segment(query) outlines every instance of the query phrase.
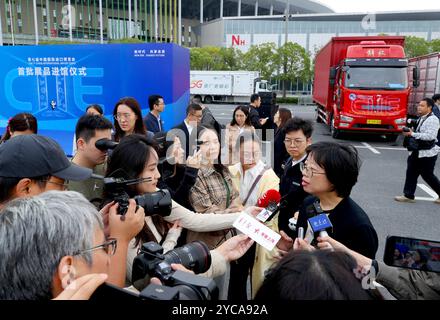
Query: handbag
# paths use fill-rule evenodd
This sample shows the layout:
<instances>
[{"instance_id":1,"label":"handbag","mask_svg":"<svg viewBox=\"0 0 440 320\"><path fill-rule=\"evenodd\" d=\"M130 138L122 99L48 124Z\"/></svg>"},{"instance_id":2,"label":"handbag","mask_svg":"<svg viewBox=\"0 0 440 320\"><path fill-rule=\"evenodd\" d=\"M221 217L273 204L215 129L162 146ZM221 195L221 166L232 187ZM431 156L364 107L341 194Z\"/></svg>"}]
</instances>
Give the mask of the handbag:
<instances>
[{"instance_id":1,"label":"handbag","mask_svg":"<svg viewBox=\"0 0 440 320\"><path fill-rule=\"evenodd\" d=\"M405 136L403 143L403 146L409 151L428 150L434 147L435 143L435 140L428 140L430 141L417 139L411 136ZM426 117L418 126L417 124L417 128L415 132L420 132L420 130L419 130L428 117L432 115L432 113Z\"/></svg>"}]
</instances>

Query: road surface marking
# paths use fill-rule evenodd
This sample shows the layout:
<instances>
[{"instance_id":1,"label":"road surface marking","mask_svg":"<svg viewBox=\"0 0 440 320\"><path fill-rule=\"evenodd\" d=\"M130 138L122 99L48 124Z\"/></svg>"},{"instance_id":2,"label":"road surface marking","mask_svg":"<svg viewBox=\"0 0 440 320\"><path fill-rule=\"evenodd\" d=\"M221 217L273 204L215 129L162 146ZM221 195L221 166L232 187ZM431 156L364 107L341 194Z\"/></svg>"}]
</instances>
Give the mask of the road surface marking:
<instances>
[{"instance_id":1,"label":"road surface marking","mask_svg":"<svg viewBox=\"0 0 440 320\"><path fill-rule=\"evenodd\" d=\"M418 184L417 185L417 186L427 193L432 197L429 201L435 201L438 197L438 195L431 189L426 185L422 183ZM421 200L420 198L419 200Z\"/></svg>"},{"instance_id":2,"label":"road surface marking","mask_svg":"<svg viewBox=\"0 0 440 320\"><path fill-rule=\"evenodd\" d=\"M425 201L432 202L436 200L436 199L425 197L415 197L415 200L420 201Z\"/></svg>"},{"instance_id":3,"label":"road surface marking","mask_svg":"<svg viewBox=\"0 0 440 320\"><path fill-rule=\"evenodd\" d=\"M394 147L376 147L376 149L385 150L392 150L403 151L407 151L407 149L406 148Z\"/></svg>"},{"instance_id":4,"label":"road surface marking","mask_svg":"<svg viewBox=\"0 0 440 320\"><path fill-rule=\"evenodd\" d=\"M362 142L362 143L365 147L371 151L376 154L380 154L380 152L376 149L374 148L370 145L368 143Z\"/></svg>"}]
</instances>

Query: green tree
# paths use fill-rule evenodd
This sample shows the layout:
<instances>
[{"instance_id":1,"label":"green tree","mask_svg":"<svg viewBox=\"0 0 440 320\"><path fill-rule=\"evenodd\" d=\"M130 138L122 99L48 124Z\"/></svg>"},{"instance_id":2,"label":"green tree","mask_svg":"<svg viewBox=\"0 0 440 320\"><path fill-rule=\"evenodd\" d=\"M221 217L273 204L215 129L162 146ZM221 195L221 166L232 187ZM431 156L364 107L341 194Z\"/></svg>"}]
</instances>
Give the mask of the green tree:
<instances>
[{"instance_id":1,"label":"green tree","mask_svg":"<svg viewBox=\"0 0 440 320\"><path fill-rule=\"evenodd\" d=\"M405 36L405 51L408 58L410 58L428 54L430 50L429 42L422 38L418 37L411 36L407 36L406 38Z\"/></svg>"},{"instance_id":2,"label":"green tree","mask_svg":"<svg viewBox=\"0 0 440 320\"><path fill-rule=\"evenodd\" d=\"M250 71L259 71L262 78L266 79L270 79L273 75L277 68L275 62L276 52L276 48L274 43L265 43L260 45L255 46L251 46L249 50L244 54L242 59L243 63L243 68Z\"/></svg>"},{"instance_id":3,"label":"green tree","mask_svg":"<svg viewBox=\"0 0 440 320\"><path fill-rule=\"evenodd\" d=\"M209 54L205 48L201 48L195 47L190 49L190 66L191 70L211 70L210 67L212 65L213 61L213 57L209 55Z\"/></svg>"},{"instance_id":4,"label":"green tree","mask_svg":"<svg viewBox=\"0 0 440 320\"><path fill-rule=\"evenodd\" d=\"M222 47L219 52L220 55L222 60L222 69L220 70L229 70L234 71L242 69L242 65L243 53L239 50L233 47L227 48Z\"/></svg>"},{"instance_id":5,"label":"green tree","mask_svg":"<svg viewBox=\"0 0 440 320\"><path fill-rule=\"evenodd\" d=\"M433 39L435 40L431 40L429 44L430 50L431 53L436 52L440 52L440 39Z\"/></svg>"},{"instance_id":6,"label":"green tree","mask_svg":"<svg viewBox=\"0 0 440 320\"><path fill-rule=\"evenodd\" d=\"M303 47L296 43L286 42L282 47L278 48L276 58L275 57L276 64L280 66L280 70L279 79L283 81L283 98L287 97L286 96L287 84L288 80L292 82L299 79L305 82L309 80L311 76L311 63L309 55Z\"/></svg>"}]
</instances>

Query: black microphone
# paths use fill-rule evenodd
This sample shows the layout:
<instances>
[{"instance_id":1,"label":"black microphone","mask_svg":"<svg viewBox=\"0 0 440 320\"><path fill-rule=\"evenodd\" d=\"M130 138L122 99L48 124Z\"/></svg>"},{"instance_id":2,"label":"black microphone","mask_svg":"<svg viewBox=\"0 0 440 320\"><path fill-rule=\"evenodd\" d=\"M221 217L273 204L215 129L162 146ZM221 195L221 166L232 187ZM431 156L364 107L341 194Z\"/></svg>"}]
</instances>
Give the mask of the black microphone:
<instances>
[{"instance_id":1,"label":"black microphone","mask_svg":"<svg viewBox=\"0 0 440 320\"><path fill-rule=\"evenodd\" d=\"M115 149L118 144L118 143L106 138L102 138L104 139L100 139L95 142L95 147L100 150L103 151L105 151L111 149Z\"/></svg>"}]
</instances>

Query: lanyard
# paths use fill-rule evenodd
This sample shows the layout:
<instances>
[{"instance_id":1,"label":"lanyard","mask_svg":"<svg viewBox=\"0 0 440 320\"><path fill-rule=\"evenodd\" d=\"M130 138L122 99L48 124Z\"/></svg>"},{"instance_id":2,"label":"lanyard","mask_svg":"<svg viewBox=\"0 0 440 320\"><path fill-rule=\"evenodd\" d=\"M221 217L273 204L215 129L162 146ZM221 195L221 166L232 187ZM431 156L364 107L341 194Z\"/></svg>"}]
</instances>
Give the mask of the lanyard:
<instances>
[{"instance_id":1,"label":"lanyard","mask_svg":"<svg viewBox=\"0 0 440 320\"><path fill-rule=\"evenodd\" d=\"M227 193L227 197L226 202L227 200L226 209L229 208L230 204L230 190L229 186L226 181L224 177L223 178L223 174L222 177L224 184L226 188Z\"/></svg>"}]
</instances>

